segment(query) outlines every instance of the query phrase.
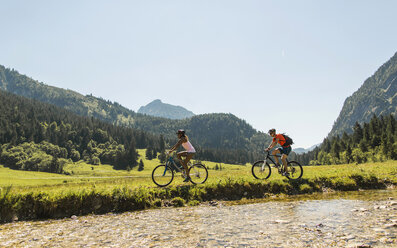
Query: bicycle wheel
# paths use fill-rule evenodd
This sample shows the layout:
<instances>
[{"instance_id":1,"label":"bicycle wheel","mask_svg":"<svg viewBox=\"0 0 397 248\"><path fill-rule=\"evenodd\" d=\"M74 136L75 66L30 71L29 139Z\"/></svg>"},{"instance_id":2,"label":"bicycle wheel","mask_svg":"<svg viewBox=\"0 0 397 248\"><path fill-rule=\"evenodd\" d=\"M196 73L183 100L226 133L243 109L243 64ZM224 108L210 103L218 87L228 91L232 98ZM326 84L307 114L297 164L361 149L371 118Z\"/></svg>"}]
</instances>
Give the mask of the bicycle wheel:
<instances>
[{"instance_id":1,"label":"bicycle wheel","mask_svg":"<svg viewBox=\"0 0 397 248\"><path fill-rule=\"evenodd\" d=\"M271 169L268 163L264 163L266 162L262 160L263 161L258 161L253 164L252 167L251 172L252 170L252 175L257 179L261 179L263 180L269 178L271 174Z\"/></svg>"},{"instance_id":2,"label":"bicycle wheel","mask_svg":"<svg viewBox=\"0 0 397 248\"><path fill-rule=\"evenodd\" d=\"M287 178L295 180L301 178L303 174L303 169L301 165L297 162L295 161L291 161L289 162L288 163L288 173Z\"/></svg>"},{"instance_id":3,"label":"bicycle wheel","mask_svg":"<svg viewBox=\"0 0 397 248\"><path fill-rule=\"evenodd\" d=\"M152 179L155 184L161 187L164 187L170 184L172 181L174 177L174 173L172 169L169 167L165 165L159 165L153 169L152 174Z\"/></svg>"},{"instance_id":4,"label":"bicycle wheel","mask_svg":"<svg viewBox=\"0 0 397 248\"><path fill-rule=\"evenodd\" d=\"M204 183L207 179L208 177L208 173L207 169L204 165L200 164L195 164L190 167L189 168L188 172L190 177L190 181L194 184L200 184Z\"/></svg>"}]
</instances>

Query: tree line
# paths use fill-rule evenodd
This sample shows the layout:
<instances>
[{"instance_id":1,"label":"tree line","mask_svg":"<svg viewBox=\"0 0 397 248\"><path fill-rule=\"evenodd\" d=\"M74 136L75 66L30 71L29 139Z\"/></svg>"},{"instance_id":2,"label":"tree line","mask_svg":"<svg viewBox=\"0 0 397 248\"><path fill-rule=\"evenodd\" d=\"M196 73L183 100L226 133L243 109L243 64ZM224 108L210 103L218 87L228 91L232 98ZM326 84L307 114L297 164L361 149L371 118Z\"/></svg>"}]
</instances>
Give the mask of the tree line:
<instances>
[{"instance_id":1,"label":"tree line","mask_svg":"<svg viewBox=\"0 0 397 248\"><path fill-rule=\"evenodd\" d=\"M345 132L340 136L338 135L324 139L321 145L313 150L307 153L299 155L293 155L292 158L297 160L301 163L307 165L325 165L336 164L372 162L381 161L389 159L397 160L397 123L395 117L391 115L377 117L376 115L373 115L369 122L361 125L357 122L355 124L353 128L353 132L349 134Z\"/></svg>"}]
</instances>

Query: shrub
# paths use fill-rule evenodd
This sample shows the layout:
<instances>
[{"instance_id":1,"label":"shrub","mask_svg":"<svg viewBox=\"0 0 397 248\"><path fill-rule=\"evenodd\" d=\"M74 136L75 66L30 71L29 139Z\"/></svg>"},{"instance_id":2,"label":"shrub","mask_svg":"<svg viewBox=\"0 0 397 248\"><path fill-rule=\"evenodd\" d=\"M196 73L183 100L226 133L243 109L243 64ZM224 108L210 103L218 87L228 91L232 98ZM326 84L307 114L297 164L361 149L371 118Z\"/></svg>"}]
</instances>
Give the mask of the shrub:
<instances>
[{"instance_id":1,"label":"shrub","mask_svg":"<svg viewBox=\"0 0 397 248\"><path fill-rule=\"evenodd\" d=\"M152 203L153 206L157 207L161 207L162 205L162 200L160 199L155 199Z\"/></svg>"},{"instance_id":2,"label":"shrub","mask_svg":"<svg viewBox=\"0 0 397 248\"><path fill-rule=\"evenodd\" d=\"M200 204L200 202L196 200L192 200L188 202L188 206L196 206Z\"/></svg>"},{"instance_id":3,"label":"shrub","mask_svg":"<svg viewBox=\"0 0 397 248\"><path fill-rule=\"evenodd\" d=\"M310 185L306 184L301 184L299 187L300 192L303 193L312 193L313 191L313 189Z\"/></svg>"},{"instance_id":4,"label":"shrub","mask_svg":"<svg viewBox=\"0 0 397 248\"><path fill-rule=\"evenodd\" d=\"M172 206L176 207L180 207L184 206L186 202L185 201L183 198L179 197L174 197L171 201Z\"/></svg>"}]
</instances>

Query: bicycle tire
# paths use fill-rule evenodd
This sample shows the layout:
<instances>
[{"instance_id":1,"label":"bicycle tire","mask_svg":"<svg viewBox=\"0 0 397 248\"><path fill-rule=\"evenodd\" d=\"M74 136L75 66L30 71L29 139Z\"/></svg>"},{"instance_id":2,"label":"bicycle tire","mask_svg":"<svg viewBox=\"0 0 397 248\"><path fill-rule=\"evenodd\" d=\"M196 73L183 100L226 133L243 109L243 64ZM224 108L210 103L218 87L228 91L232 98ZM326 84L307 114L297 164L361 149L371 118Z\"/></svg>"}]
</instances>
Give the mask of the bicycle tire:
<instances>
[{"instance_id":1,"label":"bicycle tire","mask_svg":"<svg viewBox=\"0 0 397 248\"><path fill-rule=\"evenodd\" d=\"M251 170L253 176L257 179L264 180L269 178L271 174L271 168L268 163L263 160L259 161L258 161L253 164Z\"/></svg>"},{"instance_id":2,"label":"bicycle tire","mask_svg":"<svg viewBox=\"0 0 397 248\"><path fill-rule=\"evenodd\" d=\"M207 168L203 165L198 163L199 164L194 164L188 168L188 173L190 177L190 181L194 184L201 184L205 182L207 180L208 176L208 172Z\"/></svg>"},{"instance_id":3,"label":"bicycle tire","mask_svg":"<svg viewBox=\"0 0 397 248\"><path fill-rule=\"evenodd\" d=\"M166 165L159 165L155 167L152 172L152 180L156 185L160 187L164 187L168 185L173 181L174 177L174 172L168 165L166 170Z\"/></svg>"},{"instance_id":4,"label":"bicycle tire","mask_svg":"<svg viewBox=\"0 0 397 248\"><path fill-rule=\"evenodd\" d=\"M301 178L303 174L303 168L298 162L294 161L289 161L288 164L288 175L286 176L287 178L292 180L296 180Z\"/></svg>"}]
</instances>

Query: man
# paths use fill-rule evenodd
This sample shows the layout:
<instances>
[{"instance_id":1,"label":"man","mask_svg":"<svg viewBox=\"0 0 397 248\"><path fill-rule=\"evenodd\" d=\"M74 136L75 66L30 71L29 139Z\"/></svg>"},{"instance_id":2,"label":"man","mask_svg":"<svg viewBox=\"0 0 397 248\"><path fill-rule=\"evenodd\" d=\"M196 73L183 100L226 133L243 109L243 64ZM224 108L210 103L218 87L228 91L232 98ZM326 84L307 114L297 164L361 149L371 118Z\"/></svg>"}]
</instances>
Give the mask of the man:
<instances>
[{"instance_id":1,"label":"man","mask_svg":"<svg viewBox=\"0 0 397 248\"><path fill-rule=\"evenodd\" d=\"M269 151L274 148L277 144L277 143L281 145L282 146L278 148L274 150L273 150L272 154L274 157L276 161L277 165L279 165L279 160L277 154L281 154L281 158L284 168L283 176L284 175L288 175L288 171L287 158L292 149L291 146L292 141L291 141L282 134L276 134L276 130L271 128L268 132L271 137L273 137L273 141L265 151Z\"/></svg>"}]
</instances>

